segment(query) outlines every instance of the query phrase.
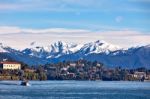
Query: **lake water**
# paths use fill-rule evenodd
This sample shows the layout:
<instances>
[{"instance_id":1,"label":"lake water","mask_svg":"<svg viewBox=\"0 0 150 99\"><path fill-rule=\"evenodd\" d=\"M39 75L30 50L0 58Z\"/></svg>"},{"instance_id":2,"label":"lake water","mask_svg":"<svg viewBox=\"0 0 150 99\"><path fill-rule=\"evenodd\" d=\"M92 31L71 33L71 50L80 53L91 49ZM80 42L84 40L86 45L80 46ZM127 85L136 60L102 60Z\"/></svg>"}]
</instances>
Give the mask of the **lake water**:
<instances>
[{"instance_id":1,"label":"lake water","mask_svg":"<svg viewBox=\"0 0 150 99\"><path fill-rule=\"evenodd\" d=\"M19 83L21 82L17 81L0 81L0 99L150 99L150 82L128 82L122 81L118 82L114 81L106 82L108 81L30 81L31 86L20 86Z\"/></svg>"}]
</instances>

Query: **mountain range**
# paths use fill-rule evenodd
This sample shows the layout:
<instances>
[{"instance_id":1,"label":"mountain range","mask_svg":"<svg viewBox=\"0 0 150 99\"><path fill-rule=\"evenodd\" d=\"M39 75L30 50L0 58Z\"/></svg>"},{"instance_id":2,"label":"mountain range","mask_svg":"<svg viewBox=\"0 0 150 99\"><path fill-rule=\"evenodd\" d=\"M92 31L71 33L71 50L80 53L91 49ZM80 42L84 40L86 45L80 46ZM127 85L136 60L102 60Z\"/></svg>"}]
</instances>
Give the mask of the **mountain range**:
<instances>
[{"instance_id":1,"label":"mountain range","mask_svg":"<svg viewBox=\"0 0 150 99\"><path fill-rule=\"evenodd\" d=\"M97 40L97 41L84 44L67 43L62 41L55 42L54 44L51 44L45 47L43 46L39 46L35 43L37 42L32 42L29 47L22 50L17 50L13 48L6 46L1 43L0 44L0 60L7 59L15 60L23 62L29 65L36 65L50 63L55 63L63 61L68 61L68 60L72 61L81 59L85 59L91 61L96 61L104 63L107 66L111 67L115 67L119 66L125 68L134 68L143 67L150 68L150 45L136 47L132 47L127 49L122 48L118 46L110 44L106 42L101 40Z\"/></svg>"}]
</instances>

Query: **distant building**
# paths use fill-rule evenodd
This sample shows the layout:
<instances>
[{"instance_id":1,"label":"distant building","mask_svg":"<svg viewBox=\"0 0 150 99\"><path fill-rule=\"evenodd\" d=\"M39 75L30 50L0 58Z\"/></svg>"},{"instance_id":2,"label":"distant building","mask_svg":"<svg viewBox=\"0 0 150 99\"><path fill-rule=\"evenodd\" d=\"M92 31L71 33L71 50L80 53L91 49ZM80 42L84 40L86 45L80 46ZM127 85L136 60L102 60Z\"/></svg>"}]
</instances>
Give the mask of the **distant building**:
<instances>
[{"instance_id":1,"label":"distant building","mask_svg":"<svg viewBox=\"0 0 150 99\"><path fill-rule=\"evenodd\" d=\"M27 68L23 71L33 73L37 70L34 69L31 69Z\"/></svg>"},{"instance_id":2,"label":"distant building","mask_svg":"<svg viewBox=\"0 0 150 99\"><path fill-rule=\"evenodd\" d=\"M135 78L139 78L139 79L143 77L146 77L146 73L144 72L135 72L134 75Z\"/></svg>"},{"instance_id":3,"label":"distant building","mask_svg":"<svg viewBox=\"0 0 150 99\"><path fill-rule=\"evenodd\" d=\"M78 66L82 67L86 66L82 63L78 64Z\"/></svg>"},{"instance_id":4,"label":"distant building","mask_svg":"<svg viewBox=\"0 0 150 99\"><path fill-rule=\"evenodd\" d=\"M76 65L76 63L70 63L70 67L71 66L75 67Z\"/></svg>"},{"instance_id":5,"label":"distant building","mask_svg":"<svg viewBox=\"0 0 150 99\"><path fill-rule=\"evenodd\" d=\"M69 73L68 71L67 76L70 78L74 78L75 77L75 73Z\"/></svg>"},{"instance_id":6,"label":"distant building","mask_svg":"<svg viewBox=\"0 0 150 99\"><path fill-rule=\"evenodd\" d=\"M17 62L10 62L4 61L6 62L0 62L0 68L6 70L12 70L21 69L21 64Z\"/></svg>"},{"instance_id":7,"label":"distant building","mask_svg":"<svg viewBox=\"0 0 150 99\"><path fill-rule=\"evenodd\" d=\"M146 78L148 80L150 80L150 74L148 74Z\"/></svg>"},{"instance_id":8,"label":"distant building","mask_svg":"<svg viewBox=\"0 0 150 99\"><path fill-rule=\"evenodd\" d=\"M101 67L101 64L99 63L98 62L96 66L98 67Z\"/></svg>"}]
</instances>

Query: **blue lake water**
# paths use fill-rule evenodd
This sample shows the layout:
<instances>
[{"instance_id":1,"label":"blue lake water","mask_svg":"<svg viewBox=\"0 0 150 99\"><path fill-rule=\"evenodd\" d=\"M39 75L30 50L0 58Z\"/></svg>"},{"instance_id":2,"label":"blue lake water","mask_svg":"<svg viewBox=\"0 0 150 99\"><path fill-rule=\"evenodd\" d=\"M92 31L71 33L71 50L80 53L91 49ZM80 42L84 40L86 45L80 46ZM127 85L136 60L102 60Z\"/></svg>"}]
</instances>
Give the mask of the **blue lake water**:
<instances>
[{"instance_id":1,"label":"blue lake water","mask_svg":"<svg viewBox=\"0 0 150 99\"><path fill-rule=\"evenodd\" d=\"M138 82L114 81L106 82L108 81L30 81L31 86L20 86L19 83L21 82L17 81L0 81L0 99L150 99L150 82Z\"/></svg>"}]
</instances>

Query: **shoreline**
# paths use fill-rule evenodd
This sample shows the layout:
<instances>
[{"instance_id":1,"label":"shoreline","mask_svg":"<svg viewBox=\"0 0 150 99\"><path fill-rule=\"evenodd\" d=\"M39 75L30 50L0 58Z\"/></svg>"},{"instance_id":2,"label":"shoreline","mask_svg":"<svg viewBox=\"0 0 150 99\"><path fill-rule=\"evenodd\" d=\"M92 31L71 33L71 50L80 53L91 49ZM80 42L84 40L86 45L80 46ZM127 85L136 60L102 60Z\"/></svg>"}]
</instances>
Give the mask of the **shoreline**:
<instances>
[{"instance_id":1,"label":"shoreline","mask_svg":"<svg viewBox=\"0 0 150 99\"><path fill-rule=\"evenodd\" d=\"M141 81L135 80L131 81L127 80L119 80L121 81L115 80L27 80L30 81L40 81L38 82L47 81L85 81L98 82L96 81L105 82L114 82L112 81L117 82L150 82L150 80ZM0 82L3 81L23 81L21 80L0 80Z\"/></svg>"}]
</instances>

